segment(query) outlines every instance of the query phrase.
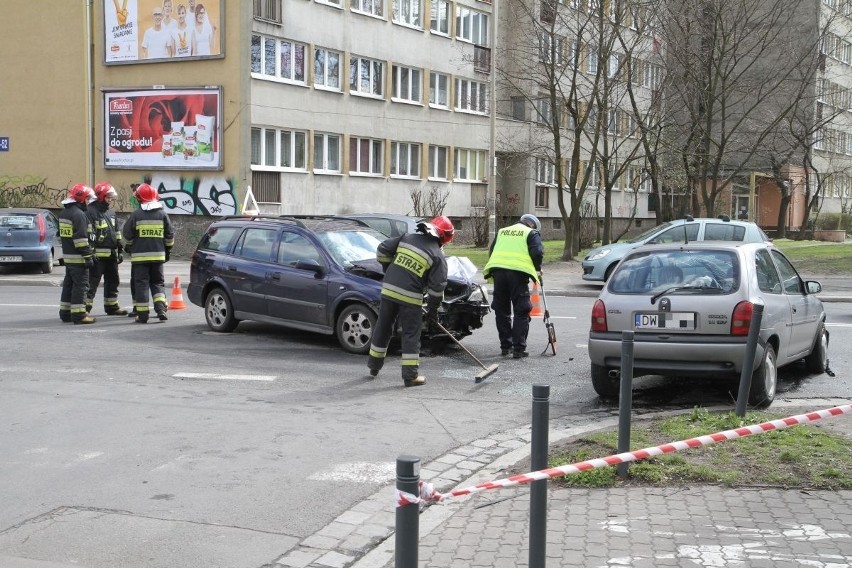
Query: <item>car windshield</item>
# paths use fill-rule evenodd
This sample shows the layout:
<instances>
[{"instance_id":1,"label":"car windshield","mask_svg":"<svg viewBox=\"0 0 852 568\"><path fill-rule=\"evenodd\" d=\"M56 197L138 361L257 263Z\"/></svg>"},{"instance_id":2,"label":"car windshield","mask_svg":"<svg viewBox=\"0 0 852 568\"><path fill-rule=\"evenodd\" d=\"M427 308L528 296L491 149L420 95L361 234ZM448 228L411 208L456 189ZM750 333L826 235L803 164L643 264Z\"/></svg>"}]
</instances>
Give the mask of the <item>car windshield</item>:
<instances>
[{"instance_id":1,"label":"car windshield","mask_svg":"<svg viewBox=\"0 0 852 568\"><path fill-rule=\"evenodd\" d=\"M734 251L722 250L669 250L665 251L647 251L634 254L625 259L613 275L608 286L611 292L626 294L656 294L669 289L676 294L705 293L729 293L738 288L740 269L738 258Z\"/></svg>"},{"instance_id":2,"label":"car windshield","mask_svg":"<svg viewBox=\"0 0 852 568\"><path fill-rule=\"evenodd\" d=\"M656 233L661 232L667 229L673 225L673 222L668 222L661 225L656 226L625 242L632 243L638 243L643 242L651 236Z\"/></svg>"},{"instance_id":3,"label":"car windshield","mask_svg":"<svg viewBox=\"0 0 852 568\"><path fill-rule=\"evenodd\" d=\"M355 262L366 260L375 260L377 248L383 238L381 234L369 229L361 230L328 231L316 233L318 237L335 260L339 264L345 268L350 268Z\"/></svg>"}]
</instances>

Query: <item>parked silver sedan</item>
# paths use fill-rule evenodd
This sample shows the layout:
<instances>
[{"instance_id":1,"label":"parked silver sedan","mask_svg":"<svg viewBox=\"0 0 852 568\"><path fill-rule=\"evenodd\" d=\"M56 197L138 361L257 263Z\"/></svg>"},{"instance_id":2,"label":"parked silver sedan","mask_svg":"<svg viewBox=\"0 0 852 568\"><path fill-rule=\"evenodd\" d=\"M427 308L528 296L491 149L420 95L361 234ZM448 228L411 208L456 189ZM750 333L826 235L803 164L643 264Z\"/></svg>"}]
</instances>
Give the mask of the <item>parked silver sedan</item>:
<instances>
[{"instance_id":1,"label":"parked silver sedan","mask_svg":"<svg viewBox=\"0 0 852 568\"><path fill-rule=\"evenodd\" d=\"M775 247L767 243L704 242L672 245L648 245L635 249L618 266L593 307L588 345L593 387L602 398L613 398L619 395L623 330L634 331L633 375L738 377L743 367L746 344L755 305L763 303L764 309L752 373L749 401L753 406L768 406L774 400L777 383L777 368L804 359L809 373L820 374L827 370L829 334L825 327L825 313L822 303L815 295L822 290L817 281L803 281L790 261Z\"/></svg>"}]
</instances>

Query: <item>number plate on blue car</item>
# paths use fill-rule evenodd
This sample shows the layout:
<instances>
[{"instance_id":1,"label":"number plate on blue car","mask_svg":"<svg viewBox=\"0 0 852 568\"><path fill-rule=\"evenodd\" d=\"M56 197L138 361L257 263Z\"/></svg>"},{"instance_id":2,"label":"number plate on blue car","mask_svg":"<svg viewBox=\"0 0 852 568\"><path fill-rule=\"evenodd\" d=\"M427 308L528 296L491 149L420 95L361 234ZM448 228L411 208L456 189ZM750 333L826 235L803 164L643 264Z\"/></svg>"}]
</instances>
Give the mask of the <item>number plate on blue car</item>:
<instances>
[{"instance_id":1,"label":"number plate on blue car","mask_svg":"<svg viewBox=\"0 0 852 568\"><path fill-rule=\"evenodd\" d=\"M652 313L638 313L634 314L634 327L638 330L651 330L668 329L691 330L695 330L695 314L691 312L654 312Z\"/></svg>"}]
</instances>

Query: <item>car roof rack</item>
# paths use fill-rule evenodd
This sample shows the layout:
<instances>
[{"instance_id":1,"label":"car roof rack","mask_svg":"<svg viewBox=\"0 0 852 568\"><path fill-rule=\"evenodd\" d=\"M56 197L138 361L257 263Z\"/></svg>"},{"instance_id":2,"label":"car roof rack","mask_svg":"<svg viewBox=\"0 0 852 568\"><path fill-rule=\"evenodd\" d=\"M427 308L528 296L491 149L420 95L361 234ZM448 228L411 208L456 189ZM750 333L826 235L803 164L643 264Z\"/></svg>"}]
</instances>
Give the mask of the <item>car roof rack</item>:
<instances>
[{"instance_id":1,"label":"car roof rack","mask_svg":"<svg viewBox=\"0 0 852 568\"><path fill-rule=\"evenodd\" d=\"M234 215L222 217L216 220L271 221L287 222L302 228L308 228L303 221L311 220L322 221L347 221L356 224L360 226L369 227L369 225L361 220L335 216L331 215L269 215L260 214L256 215Z\"/></svg>"}]
</instances>

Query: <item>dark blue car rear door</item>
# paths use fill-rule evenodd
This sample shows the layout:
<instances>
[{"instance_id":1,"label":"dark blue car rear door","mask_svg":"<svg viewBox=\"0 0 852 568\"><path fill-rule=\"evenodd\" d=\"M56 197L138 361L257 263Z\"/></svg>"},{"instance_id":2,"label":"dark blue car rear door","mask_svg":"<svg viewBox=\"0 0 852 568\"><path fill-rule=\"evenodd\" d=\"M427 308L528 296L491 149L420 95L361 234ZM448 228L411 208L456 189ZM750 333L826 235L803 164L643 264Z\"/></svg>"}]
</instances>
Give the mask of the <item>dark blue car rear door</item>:
<instances>
[{"instance_id":1,"label":"dark blue car rear door","mask_svg":"<svg viewBox=\"0 0 852 568\"><path fill-rule=\"evenodd\" d=\"M294 231L285 229L281 231L275 262L268 269L266 290L270 315L308 328L319 327L328 327L328 268L322 254L315 244L306 237ZM318 264L319 270L296 267L300 261Z\"/></svg>"}]
</instances>

